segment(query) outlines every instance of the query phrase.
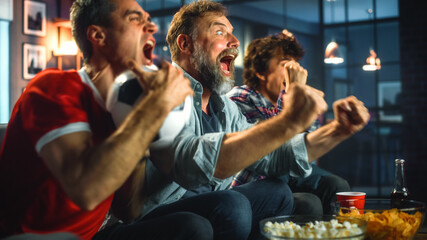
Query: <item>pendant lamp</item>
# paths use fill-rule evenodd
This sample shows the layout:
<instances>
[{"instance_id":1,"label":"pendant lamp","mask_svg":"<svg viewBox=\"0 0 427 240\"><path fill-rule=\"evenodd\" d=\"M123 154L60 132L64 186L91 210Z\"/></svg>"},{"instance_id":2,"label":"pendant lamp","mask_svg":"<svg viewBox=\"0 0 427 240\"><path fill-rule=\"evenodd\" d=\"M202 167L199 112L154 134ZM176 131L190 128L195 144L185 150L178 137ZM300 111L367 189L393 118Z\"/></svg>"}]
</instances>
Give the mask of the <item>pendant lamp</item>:
<instances>
[{"instance_id":1,"label":"pendant lamp","mask_svg":"<svg viewBox=\"0 0 427 240\"><path fill-rule=\"evenodd\" d=\"M377 55L374 50L370 50L370 56L366 59L366 63L363 67L363 70L366 71L375 71L380 69L381 67L380 60L381 59L377 58Z\"/></svg>"}]
</instances>

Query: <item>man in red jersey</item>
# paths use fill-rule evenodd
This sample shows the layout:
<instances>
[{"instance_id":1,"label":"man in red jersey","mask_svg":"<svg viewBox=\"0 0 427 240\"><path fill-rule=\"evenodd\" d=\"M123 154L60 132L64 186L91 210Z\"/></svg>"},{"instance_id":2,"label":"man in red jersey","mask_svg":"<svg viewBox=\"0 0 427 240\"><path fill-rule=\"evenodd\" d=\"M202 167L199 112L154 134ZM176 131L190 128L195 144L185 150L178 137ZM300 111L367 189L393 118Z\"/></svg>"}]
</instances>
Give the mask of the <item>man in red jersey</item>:
<instances>
[{"instance_id":1,"label":"man in red jersey","mask_svg":"<svg viewBox=\"0 0 427 240\"><path fill-rule=\"evenodd\" d=\"M43 71L31 80L14 107L0 154L0 238L21 233L32 233L41 234L59 232L70 232L82 239L91 239L99 230L112 203L114 194L127 180L145 173L145 162L141 161L150 143L157 133L166 117L172 109L182 103L185 97L192 93L188 79L183 78L183 72L164 62L157 73L143 72L139 66L152 64L152 52L155 42L153 35L158 29L147 13L133 0L76 0L71 9L71 17L73 34L84 56L85 67L78 71L62 71L51 69ZM109 239L212 239L212 228L207 220L195 214L181 212L162 216L130 226ZM121 126L116 129L109 114L104 107L108 90L116 77L129 67L138 76L147 96L136 106ZM167 231L163 231L164 226L169 226Z\"/></svg>"}]
</instances>

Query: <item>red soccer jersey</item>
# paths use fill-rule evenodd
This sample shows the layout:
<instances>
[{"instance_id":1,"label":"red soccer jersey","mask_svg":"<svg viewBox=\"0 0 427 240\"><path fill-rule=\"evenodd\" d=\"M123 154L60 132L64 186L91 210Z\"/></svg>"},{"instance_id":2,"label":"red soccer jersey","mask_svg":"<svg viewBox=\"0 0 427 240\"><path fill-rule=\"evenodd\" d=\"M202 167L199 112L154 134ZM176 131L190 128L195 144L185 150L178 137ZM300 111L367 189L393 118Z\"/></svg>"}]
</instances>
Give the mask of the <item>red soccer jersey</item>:
<instances>
[{"instance_id":1,"label":"red soccer jersey","mask_svg":"<svg viewBox=\"0 0 427 240\"><path fill-rule=\"evenodd\" d=\"M45 233L62 231L74 233L83 239L90 239L98 231L111 204L113 195L109 197L91 211L85 211L81 209L70 200L38 154L41 148L47 143L56 138L69 133L85 131L91 132L93 143L96 144L105 139L115 130L110 114L106 111L104 102L84 70L63 72L55 69L49 69L40 73L30 81L26 89L16 103L13 110L0 154L0 237L13 234L26 232Z\"/></svg>"}]
</instances>

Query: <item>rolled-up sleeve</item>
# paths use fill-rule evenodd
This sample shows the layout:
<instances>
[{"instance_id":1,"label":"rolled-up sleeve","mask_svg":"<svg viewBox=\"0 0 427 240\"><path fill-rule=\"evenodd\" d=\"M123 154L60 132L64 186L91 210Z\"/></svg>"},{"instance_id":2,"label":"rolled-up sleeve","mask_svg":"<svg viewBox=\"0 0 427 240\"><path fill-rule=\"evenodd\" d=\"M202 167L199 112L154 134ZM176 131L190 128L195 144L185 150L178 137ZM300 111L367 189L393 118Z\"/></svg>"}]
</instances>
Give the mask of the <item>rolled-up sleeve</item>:
<instances>
[{"instance_id":1,"label":"rolled-up sleeve","mask_svg":"<svg viewBox=\"0 0 427 240\"><path fill-rule=\"evenodd\" d=\"M222 141L225 134L224 132L206 134L202 136L196 136L191 128L185 128L174 141L175 158L174 175L174 180L183 187L188 189L197 187L208 184L218 184L218 180L213 177Z\"/></svg>"},{"instance_id":2,"label":"rolled-up sleeve","mask_svg":"<svg viewBox=\"0 0 427 240\"><path fill-rule=\"evenodd\" d=\"M294 177L305 177L311 174L312 169L311 165L308 161L308 157L306 148L305 143L305 135L308 133L302 133L297 135L280 147L271 153L265 156L255 163L251 165L248 169L249 169L259 174L273 177L277 177L285 174L289 174Z\"/></svg>"}]
</instances>

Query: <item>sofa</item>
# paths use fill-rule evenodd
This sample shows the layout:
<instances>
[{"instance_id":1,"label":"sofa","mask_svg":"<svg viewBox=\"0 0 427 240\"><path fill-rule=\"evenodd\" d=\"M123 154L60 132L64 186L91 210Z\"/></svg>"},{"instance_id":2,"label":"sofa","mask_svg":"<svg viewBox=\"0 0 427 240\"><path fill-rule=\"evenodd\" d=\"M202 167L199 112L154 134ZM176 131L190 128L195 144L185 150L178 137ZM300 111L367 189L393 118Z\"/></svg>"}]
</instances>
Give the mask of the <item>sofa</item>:
<instances>
[{"instance_id":1,"label":"sofa","mask_svg":"<svg viewBox=\"0 0 427 240\"><path fill-rule=\"evenodd\" d=\"M7 126L7 124L0 124L0 147L1 147L5 133Z\"/></svg>"}]
</instances>

